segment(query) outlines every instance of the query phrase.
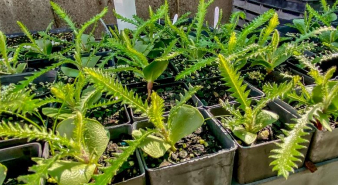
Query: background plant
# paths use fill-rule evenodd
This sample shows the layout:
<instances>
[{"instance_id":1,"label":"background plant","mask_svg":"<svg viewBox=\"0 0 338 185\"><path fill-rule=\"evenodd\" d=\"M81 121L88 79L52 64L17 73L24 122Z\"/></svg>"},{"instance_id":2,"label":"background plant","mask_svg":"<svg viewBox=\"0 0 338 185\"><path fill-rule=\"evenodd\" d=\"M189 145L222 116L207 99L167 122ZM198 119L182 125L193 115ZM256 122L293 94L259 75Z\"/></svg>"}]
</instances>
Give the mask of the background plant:
<instances>
[{"instance_id":1,"label":"background plant","mask_svg":"<svg viewBox=\"0 0 338 185\"><path fill-rule=\"evenodd\" d=\"M240 139L248 145L254 143L257 138L257 133L261 130L267 126L272 124L279 119L278 115L270 111L264 109L268 103L285 94L292 88L292 84L286 84L286 83L278 85L274 84L266 84L263 88L266 96L260 100L257 100L256 105L251 105L252 101L249 97L249 91L245 89L247 89L247 85L243 83L243 78L240 77L240 75L231 63L225 56L219 55L219 68L224 81L225 81L227 86L230 87L229 91L232 92L232 96L235 98L239 105L238 108L236 108L228 102L221 101L223 108L231 114L230 116L223 118L223 125L231 130L236 137Z\"/></svg>"},{"instance_id":2,"label":"background plant","mask_svg":"<svg viewBox=\"0 0 338 185\"><path fill-rule=\"evenodd\" d=\"M175 151L175 143L184 137L192 133L204 123L204 119L199 110L191 106L184 104L202 87L190 87L189 91L185 91L185 95L181 95L181 101L176 102L176 106L171 109L168 119L167 124L164 123L164 100L155 93L154 91L151 96L152 101L149 106L146 100L144 103L133 91L129 91L118 82L110 77L109 73L105 73L101 70L86 68L85 70L86 74L90 76L91 81L94 83L96 88L101 89L109 95L114 96L121 100L123 104L127 104L144 114L148 117L150 122L155 126L155 133L146 137L144 141L140 146L141 149L152 157L157 158L163 156L168 150ZM142 138L143 134L143 130L133 132L133 136L137 139Z\"/></svg>"}]
</instances>

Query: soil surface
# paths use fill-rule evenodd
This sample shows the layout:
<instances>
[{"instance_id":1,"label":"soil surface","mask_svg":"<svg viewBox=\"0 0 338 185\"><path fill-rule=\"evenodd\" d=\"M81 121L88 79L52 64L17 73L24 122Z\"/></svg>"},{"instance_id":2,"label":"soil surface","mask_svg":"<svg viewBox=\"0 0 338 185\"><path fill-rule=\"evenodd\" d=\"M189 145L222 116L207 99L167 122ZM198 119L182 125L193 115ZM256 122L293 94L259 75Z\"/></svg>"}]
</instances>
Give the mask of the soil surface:
<instances>
[{"instance_id":1,"label":"soil surface","mask_svg":"<svg viewBox=\"0 0 338 185\"><path fill-rule=\"evenodd\" d=\"M191 76L186 76L185 81L190 83L191 82L197 80L205 79L207 78L218 77L220 76L219 71L217 66L207 66L203 68L195 73L191 74ZM194 64L196 62L188 61L188 59L184 58L181 56L172 60L173 65L177 68L178 72L183 72L189 66Z\"/></svg>"},{"instance_id":2,"label":"soil surface","mask_svg":"<svg viewBox=\"0 0 338 185\"><path fill-rule=\"evenodd\" d=\"M120 124L127 123L128 122L128 118L126 114L125 107L119 103L109 106L99 107L95 109L92 109L88 111L86 116L90 118L98 120L102 125L107 126L112 126ZM100 100L103 101L103 99Z\"/></svg>"},{"instance_id":3,"label":"soil surface","mask_svg":"<svg viewBox=\"0 0 338 185\"><path fill-rule=\"evenodd\" d=\"M190 84L194 86L199 85L203 86L204 87L195 94L204 105L205 106L210 106L219 104L219 100L221 99L224 101L228 100L230 102L235 101L235 100L228 91L229 88L226 86L224 81L223 81L219 78L211 78L213 79L209 79L196 81L191 82Z\"/></svg>"},{"instance_id":4,"label":"soil surface","mask_svg":"<svg viewBox=\"0 0 338 185\"><path fill-rule=\"evenodd\" d=\"M197 157L201 157L208 154L212 154L222 150L222 146L211 132L206 124L205 124L193 133L185 137L176 143L175 146L178 150L170 155L168 151L163 157L156 159L152 158L143 152L143 155L145 158L146 163L149 168L153 168L169 166L175 164L185 162L193 159Z\"/></svg>"},{"instance_id":5,"label":"soil surface","mask_svg":"<svg viewBox=\"0 0 338 185\"><path fill-rule=\"evenodd\" d=\"M294 74L284 65L277 67L274 71L269 74L262 68L260 67L243 71L241 72L244 79L245 80L259 89L263 89L264 84L269 83L277 83L279 84L287 81L291 81ZM310 84L305 84L308 85Z\"/></svg>"},{"instance_id":6,"label":"soil surface","mask_svg":"<svg viewBox=\"0 0 338 185\"><path fill-rule=\"evenodd\" d=\"M120 182L139 176L141 174L136 156L135 154L130 156L120 169L119 171L110 184L114 184ZM124 152L118 147L123 147L127 146L127 143L122 140L129 139L130 139L130 135L121 135L119 140L110 141L106 149L106 150L100 158L98 163L104 167L106 167L110 165L109 163L104 160L110 159L114 159L115 158L114 153L120 153ZM103 173L100 170L99 173Z\"/></svg>"},{"instance_id":7,"label":"soil surface","mask_svg":"<svg viewBox=\"0 0 338 185\"><path fill-rule=\"evenodd\" d=\"M11 47L12 46L16 46L23 43L30 43L30 40L25 36L18 36L20 37L15 37L11 38L7 37L7 45ZM51 33L50 35L54 37L58 38L62 40L72 41L73 39L73 33L71 32L65 33ZM35 40L43 38L37 33L32 35Z\"/></svg>"},{"instance_id":8,"label":"soil surface","mask_svg":"<svg viewBox=\"0 0 338 185\"><path fill-rule=\"evenodd\" d=\"M171 110L171 107L175 106L176 102L176 100L180 100L180 94L184 94L184 92L185 88L183 84L177 83L173 83L175 84L172 84L164 86L158 86L154 85L154 89L153 90L157 92L160 97L164 99L165 103L165 110L166 112ZM130 87L133 91L137 93L142 99L143 101L147 100L148 95L146 86L144 85L145 86L131 87ZM186 104L194 106L196 106L192 100L191 98ZM135 118L136 117L140 117L141 115L137 113L133 112Z\"/></svg>"}]
</instances>

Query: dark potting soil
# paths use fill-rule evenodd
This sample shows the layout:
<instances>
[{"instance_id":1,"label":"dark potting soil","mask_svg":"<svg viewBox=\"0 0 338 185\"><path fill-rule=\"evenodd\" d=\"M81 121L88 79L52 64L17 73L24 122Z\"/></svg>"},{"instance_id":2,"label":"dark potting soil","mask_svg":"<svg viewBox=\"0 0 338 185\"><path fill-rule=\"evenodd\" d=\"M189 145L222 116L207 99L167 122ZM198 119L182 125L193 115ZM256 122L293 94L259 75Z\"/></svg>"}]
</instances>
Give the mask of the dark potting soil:
<instances>
[{"instance_id":1,"label":"dark potting soil","mask_svg":"<svg viewBox=\"0 0 338 185\"><path fill-rule=\"evenodd\" d=\"M176 105L176 100L180 100L180 94L184 94L184 90L185 88L183 84L173 84L163 87L156 87L156 85L154 85L154 89L153 90L157 92L160 97L164 99L165 103L165 112L170 111L172 107ZM141 97L143 101L147 100L148 95L146 86L142 87L132 88L131 89L135 92ZM196 106L192 100L190 99L186 104L194 106ZM142 115L141 114L133 112L135 118L136 117L140 117Z\"/></svg>"},{"instance_id":2,"label":"dark potting soil","mask_svg":"<svg viewBox=\"0 0 338 185\"><path fill-rule=\"evenodd\" d=\"M177 149L177 151L172 153L170 156L168 152L162 157L157 159L151 157L144 153L142 154L145 158L146 163L149 168L153 168L169 166L175 164L185 162L193 159L197 157L201 157L205 155L216 153L222 149L222 147L215 137L213 135L206 124L205 124L193 133L185 137L176 143L175 146Z\"/></svg>"},{"instance_id":3,"label":"dark potting soil","mask_svg":"<svg viewBox=\"0 0 338 185\"><path fill-rule=\"evenodd\" d=\"M7 37L7 44L9 47L13 46L17 46L23 43L30 43L30 41L24 34L23 36L15 37L11 38ZM72 41L73 39L73 33L71 32L66 32L64 33L51 33L50 35L59 39L68 41ZM34 39L37 40L42 38L37 32L36 34L32 34Z\"/></svg>"},{"instance_id":4,"label":"dark potting soil","mask_svg":"<svg viewBox=\"0 0 338 185\"><path fill-rule=\"evenodd\" d=\"M199 85L204 87L196 93L196 95L203 104L205 106L210 106L219 104L219 100L221 99L224 101L228 100L230 102L235 100L228 91L229 89L225 84L220 78L216 78L218 79L210 79L195 81L191 82L190 84L194 86Z\"/></svg>"},{"instance_id":5,"label":"dark potting soil","mask_svg":"<svg viewBox=\"0 0 338 185\"><path fill-rule=\"evenodd\" d=\"M119 72L118 75L120 79L122 84L131 84L135 83L144 82L142 78L136 75L132 72L128 71L123 71L125 72ZM157 80L161 80L169 78L173 78L175 74L174 70L170 67L169 66Z\"/></svg>"},{"instance_id":6,"label":"dark potting soil","mask_svg":"<svg viewBox=\"0 0 338 185\"><path fill-rule=\"evenodd\" d=\"M99 107L95 109L88 110L86 115L89 119L90 118L94 119L98 121L104 126L112 126L120 124L127 123L128 121L124 106L119 103L116 104L108 106ZM103 99L100 100L103 101Z\"/></svg>"},{"instance_id":7,"label":"dark potting soil","mask_svg":"<svg viewBox=\"0 0 338 185\"><path fill-rule=\"evenodd\" d=\"M207 66L198 71L195 71L197 72L190 75L192 76L188 76L184 79L185 81L190 83L192 81L210 78L217 77L219 77L220 76L219 71L217 66L211 65L212 66ZM194 64L195 63L187 60L189 59L181 57L178 57L172 60L173 65L177 68L178 72L183 72L185 69Z\"/></svg>"},{"instance_id":8,"label":"dark potting soil","mask_svg":"<svg viewBox=\"0 0 338 185\"><path fill-rule=\"evenodd\" d=\"M285 65L283 65L276 68L274 72L273 70L269 75L263 68L259 67L254 69L248 70L242 72L242 75L246 81L253 85L259 89L262 89L265 83L275 83L279 84L287 81L291 81L292 79L293 74L287 69Z\"/></svg>"},{"instance_id":9,"label":"dark potting soil","mask_svg":"<svg viewBox=\"0 0 338 185\"><path fill-rule=\"evenodd\" d=\"M110 184L114 184L120 182L139 176L141 174L136 156L135 154L131 155L128 159L122 166L117 173ZM121 135L119 139L117 140L110 141L106 149L106 150L101 157L98 162L101 166L106 167L110 165L106 160L111 159L115 159L114 153L120 153L124 152L118 147L123 147L127 146L127 143L122 140L130 139L130 135ZM99 173L103 173L100 170Z\"/></svg>"}]
</instances>

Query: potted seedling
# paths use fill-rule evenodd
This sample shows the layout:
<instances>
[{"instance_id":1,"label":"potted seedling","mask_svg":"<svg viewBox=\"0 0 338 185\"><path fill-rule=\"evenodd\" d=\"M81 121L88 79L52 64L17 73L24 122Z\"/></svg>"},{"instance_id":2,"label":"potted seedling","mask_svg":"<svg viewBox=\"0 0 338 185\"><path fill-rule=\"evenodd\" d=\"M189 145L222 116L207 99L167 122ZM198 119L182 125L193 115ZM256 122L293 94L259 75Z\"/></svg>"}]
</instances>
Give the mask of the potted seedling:
<instances>
[{"instance_id":1,"label":"potted seedling","mask_svg":"<svg viewBox=\"0 0 338 185\"><path fill-rule=\"evenodd\" d=\"M34 126L40 130L47 127L46 122L44 116L40 112L43 107L55 101L53 98L40 99L36 99L34 94L31 94L31 92L25 90L21 90L17 92L13 92L13 88L4 88L0 87L0 121L15 121L21 123L25 122L30 124ZM27 143L27 139L14 139L10 137L1 137L0 148L4 148L21 144Z\"/></svg>"},{"instance_id":2,"label":"potted seedling","mask_svg":"<svg viewBox=\"0 0 338 185\"><path fill-rule=\"evenodd\" d=\"M9 51L7 45L6 41L6 37L0 30L0 50L1 54L0 71L0 83L3 85L10 85L8 84L13 83L15 84L29 76L32 76L34 72L37 69L29 68L28 69L27 63L23 62L20 62L18 58L25 44L21 45L15 50L14 54ZM53 82L55 79L56 75L55 71L51 71L42 74L43 76L35 80L35 83L44 82Z\"/></svg>"},{"instance_id":3,"label":"potted seedling","mask_svg":"<svg viewBox=\"0 0 338 185\"><path fill-rule=\"evenodd\" d=\"M314 43L302 42L307 38L314 35L317 35L332 28L328 28L324 27L311 32L305 36L300 37L296 41L283 44L279 46L280 40L279 32L275 29L271 39L271 42L257 51L252 53L249 57L252 66L258 66L262 67L262 71L253 69L245 74L245 79L254 85L262 89L263 82L275 82L280 83L286 81L290 81L293 75L298 75L303 77L305 84L310 84L314 81L306 75L299 72L291 67L288 67L288 65L281 65L284 63L292 56L297 56L301 55L306 51L311 49L316 45L312 44Z\"/></svg>"},{"instance_id":4,"label":"potted seedling","mask_svg":"<svg viewBox=\"0 0 338 185\"><path fill-rule=\"evenodd\" d=\"M176 106L172 108L166 122L164 115L164 101L156 92L152 92L151 97L152 100L149 106L147 101L143 102L134 92L126 90L121 84L110 78L108 73L104 73L102 70L98 70L86 68L85 71L97 88L101 89L108 94L115 96L123 101L123 103L135 108L147 116L152 126L141 127L133 132L134 139L138 139L144 137L144 128L154 128L153 134L147 136L145 140L139 146L142 150L145 153L155 160L169 153L177 156L179 151L178 146L178 142L182 139L191 134L201 127L204 122L204 118L198 109L185 104L197 90L196 88L182 96L181 100L177 102ZM182 179L173 171L186 166L188 170L182 170L183 178L187 178L188 184L195 184L191 176L200 172L204 174L197 178L196 183L201 183L209 179L217 178L215 174L221 174L226 176L214 181L217 184L230 184L231 180L231 170L224 174L222 169L218 168L219 162L213 163L219 160L228 164L232 164L234 146L232 142L222 135L218 135L219 138L226 139L223 148L229 148L231 152L219 151L214 154L197 159L190 162L180 164L176 164L158 169L146 170L150 173L151 183L169 184L173 183L175 184ZM223 133L213 122L208 125L219 134ZM210 166L212 164L211 170L216 173L210 173L200 167L206 165ZM199 146L203 148L209 144L204 145L201 138ZM194 157L189 154L189 159ZM168 176L169 173L173 175Z\"/></svg>"},{"instance_id":5,"label":"potted seedling","mask_svg":"<svg viewBox=\"0 0 338 185\"><path fill-rule=\"evenodd\" d=\"M27 86L33 81L40 76L45 73L60 66L61 66L63 72L71 77L77 77L82 69L85 67L94 67L96 66L101 67L105 65L113 56L108 57L100 63L98 65L98 62L101 57L95 56L95 50L91 55L87 57L82 56L82 36L89 26L95 23L106 14L108 8L104 8L101 13L98 14L88 21L82 25L81 29L76 29L75 24L71 20L71 19L58 5L51 1L51 5L53 9L70 27L73 31L75 36L75 53L73 58L66 57L59 53L52 53L49 58L51 60L59 61L44 69L34 73L33 75L29 77L24 81L20 82L22 83L16 87L14 91L17 91L23 89ZM65 64L71 65L66 67Z\"/></svg>"},{"instance_id":6,"label":"potted seedling","mask_svg":"<svg viewBox=\"0 0 338 185\"><path fill-rule=\"evenodd\" d=\"M281 106L273 101L286 94L293 87L292 83L283 83L279 85L275 84L266 84L263 89L264 89L265 96L259 100L252 100L248 99L248 92L242 78L239 73L235 70L233 65L224 56L220 55L219 67L224 80L238 103L234 104L221 101L221 103L223 110L218 107L209 110L215 116L221 116L221 124L230 131L238 146L237 159L235 162L235 176L237 181L242 184L248 183L267 178L276 175L277 173L272 172L272 168L268 166L272 160L268 158L270 150L276 148L274 143L278 142L278 135L282 134L280 130L282 128L287 128L284 124L289 122L296 115L293 115ZM302 150L302 154L305 155L308 150ZM301 166L303 162L298 162L297 165Z\"/></svg>"},{"instance_id":7,"label":"potted seedling","mask_svg":"<svg viewBox=\"0 0 338 185\"><path fill-rule=\"evenodd\" d=\"M337 113L337 97L338 86L336 80L330 80L336 69L334 66L323 75L318 68L311 64L311 61L304 57L302 62L303 62L310 70L309 75L315 79L315 85L309 86L305 86L300 83L297 84L297 89L288 94L287 98L295 107L302 116L304 113L313 112L306 118L309 120L306 124L304 123L300 124L293 130L289 133L297 132L297 135L292 136L288 134L290 141L289 143L284 143L281 146L283 154L286 147L300 145L303 141L296 138L303 135L304 131L307 127L309 122L315 126L316 130L309 149L308 159L314 163L320 162L334 158L338 156L336 149L336 142L335 138L337 137L336 121ZM284 175L284 172L280 172ZM294 157L296 154L293 154Z\"/></svg>"},{"instance_id":8,"label":"potted seedling","mask_svg":"<svg viewBox=\"0 0 338 185\"><path fill-rule=\"evenodd\" d=\"M247 25L239 32L235 31L238 21L240 17L244 18L243 12L237 12L232 14L229 24L225 24L222 28L224 30L224 35L219 36L219 38L216 36L214 37L215 43L205 43L209 46L215 46L209 51L214 50L210 53L216 53L218 50L225 55L234 55L234 63L240 68L244 66L246 62L244 55L248 54L258 47L255 43L257 36L254 32L255 32L257 28L265 24L273 16L275 12L271 10L261 15ZM176 81L182 79L195 73L200 70L202 70L200 73L204 73L203 69L207 66L211 66L214 67L214 73L217 72L217 57L211 57L209 56L204 59L200 58L192 64L189 68L184 69L181 65L178 69L179 73L176 77ZM240 53L242 57L237 61L235 56L238 56ZM197 77L190 77L194 80ZM172 28L178 31L183 29L176 29ZM187 48L188 52L191 48ZM184 32L180 33L184 35ZM210 73L209 71L205 73ZM196 46L193 47L196 48Z\"/></svg>"},{"instance_id":9,"label":"potted seedling","mask_svg":"<svg viewBox=\"0 0 338 185\"><path fill-rule=\"evenodd\" d=\"M19 181L27 183L38 183L47 178L48 182L62 185L71 184L79 184L87 183L91 181L97 184L110 184L114 175L117 173L119 168L127 161L129 156L132 155L137 147L152 131L146 131L142 137L136 140L131 140L127 141L123 152L115 159L111 158L107 159L108 165L103 168L98 169L100 165L99 161L102 155L105 151L110 139L109 132L97 121L83 117L82 112L77 112L75 116L69 118L59 123L58 124L56 134L46 129L40 130L33 126L15 124L3 122L0 126L0 136L4 137L25 138L45 141L49 143L52 155L48 159L40 158L32 158L37 164L30 169L35 173L22 176L18 178Z\"/></svg>"},{"instance_id":10,"label":"potted seedling","mask_svg":"<svg viewBox=\"0 0 338 185\"><path fill-rule=\"evenodd\" d=\"M124 106L119 104L120 100L113 97L104 96L100 90L101 89L96 89L88 83L88 81L83 74L80 74L74 83L70 84L57 83L51 87L51 92L55 99L55 103L53 107L47 107L42 109L43 114L53 119L54 121L67 119L68 117L72 116L75 111L80 111L85 113L86 117L96 120L106 127L115 125L120 124L125 124L130 123L130 119L127 110Z\"/></svg>"},{"instance_id":11,"label":"potted seedling","mask_svg":"<svg viewBox=\"0 0 338 185\"><path fill-rule=\"evenodd\" d=\"M153 90L154 81L158 79L167 68L169 63L169 60L177 56L179 53L171 51L175 43L171 44L168 48L166 48L161 57L154 59L154 61L150 62L147 57L144 53L138 51L132 46L131 41L127 35L123 31L124 44L119 43L114 40L110 40L110 45L115 48L120 50L123 54L128 56L130 59L124 58L124 62L128 65L118 66L114 68L109 69L110 72L118 73L124 71L131 71L137 76L143 78L147 82L147 86L148 98L149 99L151 94L152 88ZM120 78L123 79L123 77Z\"/></svg>"}]
</instances>

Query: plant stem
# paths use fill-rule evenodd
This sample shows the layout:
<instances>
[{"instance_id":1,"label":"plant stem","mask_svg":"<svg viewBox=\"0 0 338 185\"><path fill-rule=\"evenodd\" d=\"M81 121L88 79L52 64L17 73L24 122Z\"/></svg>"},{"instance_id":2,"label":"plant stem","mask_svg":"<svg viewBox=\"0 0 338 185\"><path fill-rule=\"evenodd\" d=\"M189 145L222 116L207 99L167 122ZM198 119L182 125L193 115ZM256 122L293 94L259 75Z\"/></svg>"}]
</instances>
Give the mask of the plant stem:
<instances>
[{"instance_id":1,"label":"plant stem","mask_svg":"<svg viewBox=\"0 0 338 185\"><path fill-rule=\"evenodd\" d=\"M150 80L147 84L148 96L147 100L149 101L151 96L151 94L153 87L153 82L151 81Z\"/></svg>"}]
</instances>

